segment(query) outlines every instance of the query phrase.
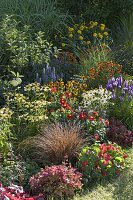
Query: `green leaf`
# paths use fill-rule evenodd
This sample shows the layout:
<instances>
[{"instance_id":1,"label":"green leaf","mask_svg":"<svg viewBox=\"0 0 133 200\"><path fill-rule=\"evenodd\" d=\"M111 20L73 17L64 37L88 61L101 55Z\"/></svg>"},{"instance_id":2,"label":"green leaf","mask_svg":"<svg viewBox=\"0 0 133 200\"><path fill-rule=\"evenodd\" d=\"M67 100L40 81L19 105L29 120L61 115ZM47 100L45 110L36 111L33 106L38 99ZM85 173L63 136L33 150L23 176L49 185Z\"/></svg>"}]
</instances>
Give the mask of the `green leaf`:
<instances>
[{"instance_id":1,"label":"green leaf","mask_svg":"<svg viewBox=\"0 0 133 200\"><path fill-rule=\"evenodd\" d=\"M21 84L22 83L22 79L20 78L16 78L16 82L17 80L18 84Z\"/></svg>"},{"instance_id":2,"label":"green leaf","mask_svg":"<svg viewBox=\"0 0 133 200\"><path fill-rule=\"evenodd\" d=\"M10 84L15 87L18 86L18 82L14 79L15 80L10 81Z\"/></svg>"}]
</instances>

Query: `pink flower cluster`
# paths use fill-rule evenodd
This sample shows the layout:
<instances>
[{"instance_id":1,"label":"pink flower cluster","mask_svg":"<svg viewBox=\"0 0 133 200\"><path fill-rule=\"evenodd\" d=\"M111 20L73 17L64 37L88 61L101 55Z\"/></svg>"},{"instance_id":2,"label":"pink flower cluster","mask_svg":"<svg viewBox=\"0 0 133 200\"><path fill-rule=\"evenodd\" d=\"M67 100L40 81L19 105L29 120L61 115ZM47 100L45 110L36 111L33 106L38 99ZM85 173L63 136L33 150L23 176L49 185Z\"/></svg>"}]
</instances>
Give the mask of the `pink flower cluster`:
<instances>
[{"instance_id":1,"label":"pink flower cluster","mask_svg":"<svg viewBox=\"0 0 133 200\"><path fill-rule=\"evenodd\" d=\"M82 174L78 172L77 171L76 169L70 166L67 166L63 164L61 165L56 165L49 167L45 167L47 168L43 169L38 173L30 178L29 183L34 193L43 193L51 195L56 196L73 195L75 191L81 189L82 187L81 181L82 177Z\"/></svg>"}]
</instances>

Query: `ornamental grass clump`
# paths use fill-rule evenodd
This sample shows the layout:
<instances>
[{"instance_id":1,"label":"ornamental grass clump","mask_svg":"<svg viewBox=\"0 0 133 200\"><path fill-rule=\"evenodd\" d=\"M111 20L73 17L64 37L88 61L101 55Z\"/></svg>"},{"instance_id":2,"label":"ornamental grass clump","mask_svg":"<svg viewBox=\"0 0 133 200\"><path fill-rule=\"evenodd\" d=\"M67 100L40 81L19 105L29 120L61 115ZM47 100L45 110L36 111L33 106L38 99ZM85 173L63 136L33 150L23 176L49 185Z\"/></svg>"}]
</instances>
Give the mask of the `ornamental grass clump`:
<instances>
[{"instance_id":1,"label":"ornamental grass clump","mask_svg":"<svg viewBox=\"0 0 133 200\"><path fill-rule=\"evenodd\" d=\"M82 174L77 171L78 170L74 168L69 165L70 166L67 166L64 164L60 165L56 165L49 167L45 167L45 169L43 169L38 173L30 178L29 183L33 192L33 193L37 194L42 193L48 196L48 197L52 197L55 199L60 199L63 197L72 197L76 191L81 190L82 186L81 179L82 181Z\"/></svg>"},{"instance_id":2,"label":"ornamental grass clump","mask_svg":"<svg viewBox=\"0 0 133 200\"><path fill-rule=\"evenodd\" d=\"M125 160L128 156L127 155L121 148L121 147L114 143L114 144L109 143L109 144L104 143L102 144L101 144L96 143L89 147L88 146L83 148L79 156L78 166L82 172L85 178L89 179L93 179L95 178L100 179L103 177L107 176L109 177L119 175L122 171L122 170L126 168L126 164Z\"/></svg>"},{"instance_id":3,"label":"ornamental grass clump","mask_svg":"<svg viewBox=\"0 0 133 200\"><path fill-rule=\"evenodd\" d=\"M21 149L24 147L28 150L32 149L31 150L30 156L36 161L40 163L47 164L61 164L65 157L66 156L67 156L69 161L76 157L82 148L84 144L85 140L82 137L81 133L81 129L79 125L72 124L68 124L64 125L57 123L58 124L53 124L46 126L42 126L40 134L32 138L26 140L20 145Z\"/></svg>"}]
</instances>

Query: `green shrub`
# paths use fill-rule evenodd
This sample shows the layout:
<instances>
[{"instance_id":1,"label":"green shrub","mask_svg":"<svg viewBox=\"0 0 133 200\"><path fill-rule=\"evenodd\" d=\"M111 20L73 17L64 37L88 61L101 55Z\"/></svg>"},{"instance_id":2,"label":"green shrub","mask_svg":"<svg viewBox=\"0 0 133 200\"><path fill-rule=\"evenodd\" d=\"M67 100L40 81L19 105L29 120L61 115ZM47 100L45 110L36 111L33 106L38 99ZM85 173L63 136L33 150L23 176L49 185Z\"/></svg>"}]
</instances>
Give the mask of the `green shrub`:
<instances>
[{"instance_id":1,"label":"green shrub","mask_svg":"<svg viewBox=\"0 0 133 200\"><path fill-rule=\"evenodd\" d=\"M23 93L18 90L19 91L6 92L5 96L6 100L6 103L13 111L14 112L12 116L12 122L14 125L12 130L14 134L18 139L20 141L24 139L28 136L32 136L36 134L41 123L48 120L47 113L47 105L48 103L47 98L47 94L50 89L44 85L44 86L39 85L41 84L35 83L31 83L33 84L29 84L24 87L24 91Z\"/></svg>"},{"instance_id":2,"label":"green shrub","mask_svg":"<svg viewBox=\"0 0 133 200\"><path fill-rule=\"evenodd\" d=\"M58 52L57 48L52 46L54 45L50 41L50 43L45 39L44 32L38 31L37 33L33 33L33 37L31 34L31 31L29 27L25 25L23 26L23 30L19 29L19 27L20 23L19 23L11 16L6 16L2 21L0 25L1 28L0 32L0 36L2 40L0 47L2 51L1 62L0 64L4 66L3 69L4 67L3 75L5 75L5 70L8 74L10 70L11 71L15 71L18 72L23 75L25 75L25 79L27 78L33 80L31 81L35 80L36 73L38 72L38 68L40 68L39 70L41 71L45 65L49 63L52 56L56 56ZM43 67L41 66L44 65Z\"/></svg>"},{"instance_id":3,"label":"green shrub","mask_svg":"<svg viewBox=\"0 0 133 200\"><path fill-rule=\"evenodd\" d=\"M9 150L11 139L13 136L11 132L11 129L12 125L10 121L11 119L11 117L13 113L9 108L4 107L0 109L0 153L2 153L4 157L5 156L6 156Z\"/></svg>"},{"instance_id":4,"label":"green shrub","mask_svg":"<svg viewBox=\"0 0 133 200\"><path fill-rule=\"evenodd\" d=\"M26 160L25 160L20 156L22 155L15 155L15 154L11 146L10 147L9 151L6 157L2 159L2 162L0 162L0 179L4 186L9 186L10 184L11 183L19 185L22 185L26 190L29 189L29 185L28 183L29 179L33 174L37 173L40 169L38 165L34 162L26 158Z\"/></svg>"}]
</instances>

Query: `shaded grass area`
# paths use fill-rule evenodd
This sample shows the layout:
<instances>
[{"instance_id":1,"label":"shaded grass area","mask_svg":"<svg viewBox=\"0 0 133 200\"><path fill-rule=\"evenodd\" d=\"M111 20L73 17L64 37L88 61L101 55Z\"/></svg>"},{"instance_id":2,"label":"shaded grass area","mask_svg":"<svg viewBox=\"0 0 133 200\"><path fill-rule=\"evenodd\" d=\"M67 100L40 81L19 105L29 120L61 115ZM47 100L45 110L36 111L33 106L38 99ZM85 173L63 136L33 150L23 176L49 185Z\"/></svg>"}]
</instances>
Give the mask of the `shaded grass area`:
<instances>
[{"instance_id":1,"label":"shaded grass area","mask_svg":"<svg viewBox=\"0 0 133 200\"><path fill-rule=\"evenodd\" d=\"M115 179L108 181L108 180L98 184L94 187L90 188L90 190L86 191L84 195L80 197L81 196L76 196L74 200L133 200L133 149L130 149L128 155L129 153L129 156L128 161L129 165L128 169L123 172L117 179Z\"/></svg>"}]
</instances>

